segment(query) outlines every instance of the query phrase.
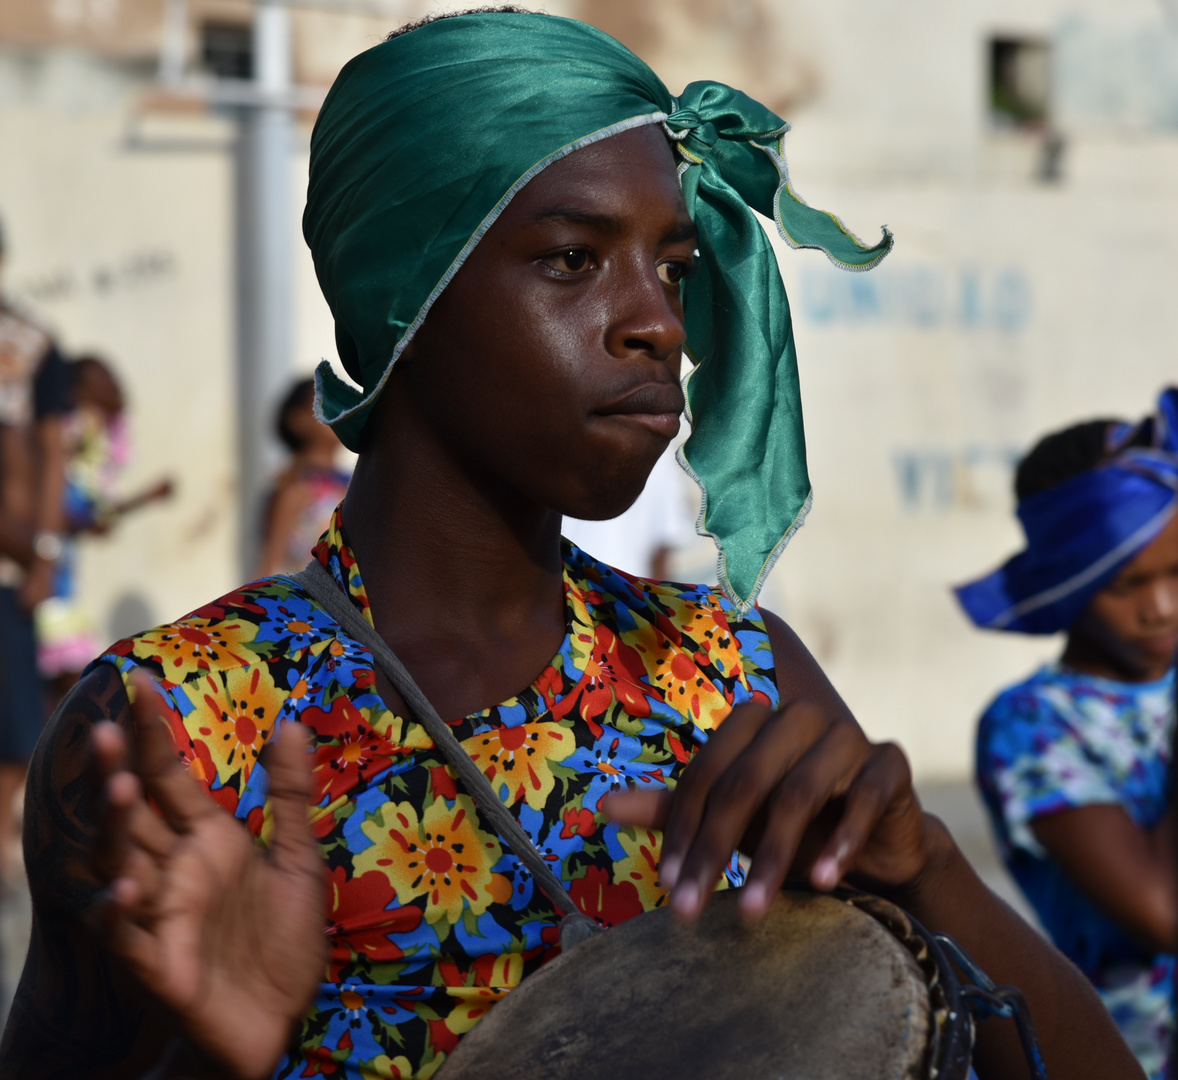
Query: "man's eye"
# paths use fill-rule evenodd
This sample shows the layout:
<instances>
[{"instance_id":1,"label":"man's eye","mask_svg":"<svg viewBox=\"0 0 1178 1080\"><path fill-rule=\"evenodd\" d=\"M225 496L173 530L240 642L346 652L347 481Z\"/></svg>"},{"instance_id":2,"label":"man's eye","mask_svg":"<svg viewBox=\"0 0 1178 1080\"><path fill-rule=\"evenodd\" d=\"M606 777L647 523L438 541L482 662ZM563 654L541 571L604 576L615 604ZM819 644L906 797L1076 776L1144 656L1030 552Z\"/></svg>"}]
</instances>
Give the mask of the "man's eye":
<instances>
[{"instance_id":1,"label":"man's eye","mask_svg":"<svg viewBox=\"0 0 1178 1080\"><path fill-rule=\"evenodd\" d=\"M548 257L548 261L556 269L565 273L578 274L584 272L589 266L589 253L582 249L569 249Z\"/></svg>"},{"instance_id":2,"label":"man's eye","mask_svg":"<svg viewBox=\"0 0 1178 1080\"><path fill-rule=\"evenodd\" d=\"M686 262L673 261L659 264L656 270L661 281L669 285L678 285L685 279L691 267Z\"/></svg>"}]
</instances>

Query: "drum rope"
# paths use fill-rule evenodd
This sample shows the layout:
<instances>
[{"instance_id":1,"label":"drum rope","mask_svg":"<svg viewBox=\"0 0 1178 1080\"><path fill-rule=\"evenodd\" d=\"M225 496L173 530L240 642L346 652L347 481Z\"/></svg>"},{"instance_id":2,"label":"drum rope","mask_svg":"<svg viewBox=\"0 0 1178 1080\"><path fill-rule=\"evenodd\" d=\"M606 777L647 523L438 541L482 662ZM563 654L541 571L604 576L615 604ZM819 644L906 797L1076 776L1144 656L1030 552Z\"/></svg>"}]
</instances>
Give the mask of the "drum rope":
<instances>
[{"instance_id":1,"label":"drum rope","mask_svg":"<svg viewBox=\"0 0 1178 1080\"><path fill-rule=\"evenodd\" d=\"M969 981L962 984L961 991L975 1019L984 1020L992 1016L1014 1020L1021 1044L1034 1080L1046 1080L1047 1073L1025 1000L1019 988L1008 986L997 986L952 937L941 933L933 933L934 939Z\"/></svg>"},{"instance_id":2,"label":"drum rope","mask_svg":"<svg viewBox=\"0 0 1178 1080\"><path fill-rule=\"evenodd\" d=\"M600 932L602 928L595 920L582 913L522 827L495 793L483 772L464 749L407 670L384 640L351 602L328 570L315 558L303 570L290 575L347 633L370 649L377 664L400 694L440 751L453 767L479 811L488 819L500 839L528 868L540 889L561 913L560 934L562 947L566 949Z\"/></svg>"}]
</instances>

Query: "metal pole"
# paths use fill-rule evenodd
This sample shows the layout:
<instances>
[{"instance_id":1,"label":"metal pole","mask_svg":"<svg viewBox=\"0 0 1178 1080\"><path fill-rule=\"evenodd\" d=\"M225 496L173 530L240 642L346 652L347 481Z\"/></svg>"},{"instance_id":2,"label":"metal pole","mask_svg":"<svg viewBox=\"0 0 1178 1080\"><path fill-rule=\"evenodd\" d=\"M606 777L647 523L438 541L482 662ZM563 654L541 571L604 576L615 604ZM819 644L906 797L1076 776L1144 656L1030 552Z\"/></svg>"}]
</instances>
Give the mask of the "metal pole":
<instances>
[{"instance_id":1,"label":"metal pole","mask_svg":"<svg viewBox=\"0 0 1178 1080\"><path fill-rule=\"evenodd\" d=\"M259 103L241 108L236 158L236 268L239 472L239 560L244 581L256 576L264 495L278 458L272 413L290 377L292 338L292 201L290 166L293 135L290 13L284 3L262 0L255 8L253 35L254 78Z\"/></svg>"}]
</instances>

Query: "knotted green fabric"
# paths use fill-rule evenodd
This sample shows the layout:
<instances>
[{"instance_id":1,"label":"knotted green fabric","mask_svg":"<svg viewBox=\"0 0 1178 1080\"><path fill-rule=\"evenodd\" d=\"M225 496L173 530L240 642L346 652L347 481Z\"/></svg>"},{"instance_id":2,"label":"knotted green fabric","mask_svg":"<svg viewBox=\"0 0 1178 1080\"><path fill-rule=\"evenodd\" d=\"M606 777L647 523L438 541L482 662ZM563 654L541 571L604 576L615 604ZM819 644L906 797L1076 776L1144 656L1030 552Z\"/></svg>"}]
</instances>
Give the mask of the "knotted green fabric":
<instances>
[{"instance_id":1,"label":"knotted green fabric","mask_svg":"<svg viewBox=\"0 0 1178 1080\"><path fill-rule=\"evenodd\" d=\"M345 66L323 104L312 138L308 200L303 223L321 287L335 317L337 346L345 371L359 388L338 377L326 361L319 366L317 409L349 448L358 449L370 410L397 359L446 285L516 192L551 162L592 143L638 126L662 123L678 147L685 203L699 230L700 266L683 287L691 370L685 383L691 432L679 460L703 490L699 528L718 544L720 586L742 610L752 605L769 569L806 514L810 499L795 351L788 303L771 244L753 210L773 219L789 246L819 248L843 269L868 270L885 256L893 243L887 230L874 248L860 242L832 215L811 209L792 191L782 144L788 125L764 106L722 84L696 81L676 100L649 67L613 38L581 22L538 14L486 13L439 20L368 50Z\"/></svg>"}]
</instances>

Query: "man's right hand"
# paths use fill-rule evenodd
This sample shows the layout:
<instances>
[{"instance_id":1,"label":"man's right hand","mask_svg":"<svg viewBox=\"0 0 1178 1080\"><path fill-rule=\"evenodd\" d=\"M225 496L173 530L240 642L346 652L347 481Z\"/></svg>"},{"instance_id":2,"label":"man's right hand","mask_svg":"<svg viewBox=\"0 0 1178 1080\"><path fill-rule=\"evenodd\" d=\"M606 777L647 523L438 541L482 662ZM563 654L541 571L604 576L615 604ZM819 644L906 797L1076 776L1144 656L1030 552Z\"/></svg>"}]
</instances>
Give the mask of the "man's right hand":
<instances>
[{"instance_id":1,"label":"man's right hand","mask_svg":"<svg viewBox=\"0 0 1178 1080\"><path fill-rule=\"evenodd\" d=\"M107 886L94 914L104 929L105 946L122 960L150 992L176 1012L193 1042L244 1080L269 1076L288 1044L294 1024L305 1010L324 971L325 881L323 863L306 821L311 777L305 729L295 724L282 725L265 758L274 831L267 853L259 849L244 826L208 797L180 764L161 718L152 681L144 675L137 683L132 715L136 747L131 751L121 728L111 721L96 724L91 735L98 781L105 793L106 809L99 828L94 871Z\"/></svg>"}]
</instances>

